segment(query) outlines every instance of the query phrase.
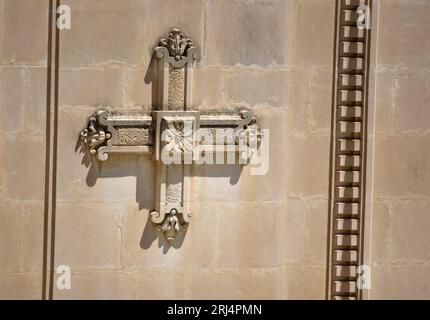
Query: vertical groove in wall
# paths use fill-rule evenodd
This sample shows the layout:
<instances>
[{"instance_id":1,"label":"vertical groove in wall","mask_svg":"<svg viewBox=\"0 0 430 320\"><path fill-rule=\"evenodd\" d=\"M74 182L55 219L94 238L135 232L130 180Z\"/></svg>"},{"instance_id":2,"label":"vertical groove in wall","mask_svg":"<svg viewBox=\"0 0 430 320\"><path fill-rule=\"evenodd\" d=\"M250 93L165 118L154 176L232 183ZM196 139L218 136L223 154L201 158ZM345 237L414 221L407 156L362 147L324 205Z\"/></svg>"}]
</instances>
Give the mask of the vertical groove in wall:
<instances>
[{"instance_id":1,"label":"vertical groove in wall","mask_svg":"<svg viewBox=\"0 0 430 320\"><path fill-rule=\"evenodd\" d=\"M50 0L48 12L48 37L47 60L47 84L46 107L46 121L45 164L45 184L44 207L44 226L43 249L42 284L42 299L53 299L53 287L55 266L54 262L55 244L55 227L56 205L56 185L57 163L57 147L58 125L58 87L59 65L59 31L56 27L57 14L56 9L59 5L60 0Z\"/></svg>"},{"instance_id":2,"label":"vertical groove in wall","mask_svg":"<svg viewBox=\"0 0 430 320\"><path fill-rule=\"evenodd\" d=\"M332 157L331 168L329 244L328 257L327 297L333 299L361 299L361 291L357 287L357 268L363 263L363 231L365 191L366 138L367 132L367 106L370 30L357 28L358 13L357 8L361 5L371 5L371 0L338 0L336 11L337 29L335 55L335 80L333 88L333 94Z\"/></svg>"}]
</instances>

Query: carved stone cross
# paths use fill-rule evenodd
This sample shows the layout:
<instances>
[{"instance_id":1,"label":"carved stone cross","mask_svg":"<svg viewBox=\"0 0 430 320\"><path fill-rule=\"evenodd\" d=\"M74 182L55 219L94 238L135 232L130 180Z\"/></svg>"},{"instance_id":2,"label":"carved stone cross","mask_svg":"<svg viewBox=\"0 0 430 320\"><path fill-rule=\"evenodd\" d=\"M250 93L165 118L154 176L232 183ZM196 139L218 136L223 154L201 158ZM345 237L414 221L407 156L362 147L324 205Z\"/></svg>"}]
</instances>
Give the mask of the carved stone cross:
<instances>
[{"instance_id":1,"label":"carved stone cross","mask_svg":"<svg viewBox=\"0 0 430 320\"><path fill-rule=\"evenodd\" d=\"M189 194L190 178L190 166L196 164L227 163L231 163L246 164L258 147L261 137L261 132L256 123L256 119L249 111L243 110L236 112L203 112L189 109L192 105L191 97L192 89L192 70L194 62L199 59L199 50L193 46L192 40L188 38L177 28L173 28L167 38L162 38L154 49L157 67L156 88L156 110L147 113L129 114L107 111L102 108L94 115L89 118L88 126L80 133L80 138L87 146L89 151L98 161L106 161L109 154L119 153L152 154L157 164L157 185L158 189L156 202L157 206L150 214L151 222L155 224L169 242L173 241L177 233L191 222L191 214Z\"/></svg>"}]
</instances>

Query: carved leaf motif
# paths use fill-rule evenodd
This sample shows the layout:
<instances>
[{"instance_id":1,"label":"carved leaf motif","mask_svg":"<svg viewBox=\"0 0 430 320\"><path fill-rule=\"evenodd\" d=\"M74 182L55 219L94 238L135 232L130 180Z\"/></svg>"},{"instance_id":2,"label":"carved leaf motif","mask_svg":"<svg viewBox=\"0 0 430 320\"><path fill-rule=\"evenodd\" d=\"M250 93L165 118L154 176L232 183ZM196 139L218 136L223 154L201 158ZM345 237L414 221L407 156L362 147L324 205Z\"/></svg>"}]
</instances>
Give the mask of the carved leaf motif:
<instances>
[{"instance_id":1,"label":"carved leaf motif","mask_svg":"<svg viewBox=\"0 0 430 320\"><path fill-rule=\"evenodd\" d=\"M164 233L166 240L170 242L174 241L175 238L177 234L183 227L180 222L178 218L177 213L178 213L176 209L172 209L163 222L159 228L160 231Z\"/></svg>"},{"instance_id":2,"label":"carved leaf motif","mask_svg":"<svg viewBox=\"0 0 430 320\"><path fill-rule=\"evenodd\" d=\"M192 151L193 143L193 127L191 122L187 121L186 122L180 121L173 121L168 123L168 126L166 130L167 150L172 151L179 152Z\"/></svg>"},{"instance_id":3,"label":"carved leaf motif","mask_svg":"<svg viewBox=\"0 0 430 320\"><path fill-rule=\"evenodd\" d=\"M182 31L178 28L172 28L168 36L168 38L164 38L160 39L159 45L167 48L169 52L170 56L174 57L176 61L181 60L186 53L188 49L192 47L193 41L185 36Z\"/></svg>"},{"instance_id":4,"label":"carved leaf motif","mask_svg":"<svg viewBox=\"0 0 430 320\"><path fill-rule=\"evenodd\" d=\"M89 122L87 128L81 131L80 135L80 139L87 145L90 154L95 154L100 146L106 144L104 143L112 137L112 136L109 132L105 132L105 129L100 126L98 122L96 117L93 116L89 118Z\"/></svg>"}]
</instances>

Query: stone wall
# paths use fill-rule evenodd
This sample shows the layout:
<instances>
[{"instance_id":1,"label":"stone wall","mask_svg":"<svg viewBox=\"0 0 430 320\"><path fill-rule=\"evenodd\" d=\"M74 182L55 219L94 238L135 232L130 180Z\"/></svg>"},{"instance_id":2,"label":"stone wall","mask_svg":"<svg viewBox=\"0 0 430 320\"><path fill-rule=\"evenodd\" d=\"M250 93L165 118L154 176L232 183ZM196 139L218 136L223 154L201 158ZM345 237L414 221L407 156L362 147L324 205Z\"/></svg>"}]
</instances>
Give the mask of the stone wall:
<instances>
[{"instance_id":1,"label":"stone wall","mask_svg":"<svg viewBox=\"0 0 430 320\"><path fill-rule=\"evenodd\" d=\"M335 29L335 0L190 0L61 0L72 12L72 29L59 31L59 56L58 98L57 167L45 164L53 151L48 113L53 102L48 99L48 58L49 2L42 0L0 0L0 298L40 299L46 290L43 266L48 256L54 259L54 266L69 265L72 271L72 290L57 290L53 282L53 299L131 299L206 298L325 299L334 33ZM201 110L232 110L243 106L254 111L261 126L270 130L270 170L265 176L251 176L248 167L215 165L194 167L191 195L194 215L186 235L170 249L148 220L148 212L154 208L155 164L148 156L113 156L106 162L88 161L77 145L79 132L100 104L123 110L151 110L153 98L150 64L153 46L174 26L180 27L203 52L194 74L194 108ZM372 226L365 234L371 238L372 287L370 298L429 297L429 253L426 247L429 195L429 114L424 103L429 93L427 21L428 2L423 0L410 1L380 0L377 55L374 169ZM52 255L46 249L47 212L52 202L55 206L55 247ZM56 183L53 193L45 186L54 172Z\"/></svg>"},{"instance_id":2,"label":"stone wall","mask_svg":"<svg viewBox=\"0 0 430 320\"><path fill-rule=\"evenodd\" d=\"M370 298L374 299L389 298L397 299L430 298L430 258L429 239L430 217L429 213L430 197L430 112L427 105L430 98L430 57L426 52L430 50L429 26L430 2L421 0L407 1L394 0L392 1L380 1L378 31L376 87L375 108L375 147L374 152L373 211L371 241L372 276Z\"/></svg>"},{"instance_id":3,"label":"stone wall","mask_svg":"<svg viewBox=\"0 0 430 320\"><path fill-rule=\"evenodd\" d=\"M0 171L0 298L27 298L40 299L42 295L43 233L44 222L45 162L47 68L48 11L48 2L43 0L29 1L2 1L0 3Z\"/></svg>"},{"instance_id":4,"label":"stone wall","mask_svg":"<svg viewBox=\"0 0 430 320\"><path fill-rule=\"evenodd\" d=\"M65 264L72 268L72 290L54 290L54 298L324 298L327 198L334 5L333 1L206 1L202 0L164 1L103 1L60 1L72 9L72 29L60 31L59 47L58 156L56 195L55 266ZM195 167L193 171L192 195L194 219L181 245L169 249L148 221L148 211L153 208L154 165L148 156L114 156L106 163L89 163L75 148L79 132L85 125L87 117L101 104L124 110L151 109L152 93L148 70L153 46L173 26L181 27L202 50L202 59L196 67L194 96L195 108L202 110L225 110L246 107L254 111L262 127L270 129L271 141L270 171L264 176L250 176L249 169L225 165ZM2 228L1 297L40 298L42 290L43 235L47 37L48 31L48 7L45 1L29 2L1 0L2 26L2 136ZM19 26L12 17L24 22Z\"/></svg>"},{"instance_id":5,"label":"stone wall","mask_svg":"<svg viewBox=\"0 0 430 320\"><path fill-rule=\"evenodd\" d=\"M323 298L325 283L325 253L329 143L332 58L332 40L334 7L332 1L178 1L173 10L168 1L123 1L120 7L115 2L75 1L69 5L74 8L72 29L60 34L60 84L59 155L56 264L69 264L73 271L74 290L56 291L54 296L64 298ZM84 125L89 114L101 103L124 109L151 109L151 84L147 80L152 47L173 26L180 26L202 50L202 60L196 65L194 97L195 108L202 110L230 110L246 106L254 111L262 127L270 129L271 141L270 171L264 176L251 176L248 168L218 165L193 168L192 195L193 220L181 245L168 249L148 221L148 211L153 208L154 166L149 157L115 156L106 163L88 168L81 164L82 155L75 153L74 146L76 134ZM320 51L313 51L317 42Z\"/></svg>"}]
</instances>

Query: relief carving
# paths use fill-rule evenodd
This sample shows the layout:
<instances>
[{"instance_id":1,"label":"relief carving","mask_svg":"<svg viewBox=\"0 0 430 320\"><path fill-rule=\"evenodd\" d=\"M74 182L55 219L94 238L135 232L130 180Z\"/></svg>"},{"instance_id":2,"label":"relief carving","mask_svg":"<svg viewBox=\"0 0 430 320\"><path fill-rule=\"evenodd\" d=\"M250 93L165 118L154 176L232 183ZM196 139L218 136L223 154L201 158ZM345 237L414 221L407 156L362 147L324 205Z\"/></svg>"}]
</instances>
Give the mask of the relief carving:
<instances>
[{"instance_id":1,"label":"relief carving","mask_svg":"<svg viewBox=\"0 0 430 320\"><path fill-rule=\"evenodd\" d=\"M88 126L80 132L80 137L81 141L87 145L89 153L93 155L97 152L98 148L106 144L106 143L113 135L109 132L105 131L106 127L102 125L99 120L99 116L104 115L106 111L99 111L96 116L91 116L88 121Z\"/></svg>"},{"instance_id":2,"label":"relief carving","mask_svg":"<svg viewBox=\"0 0 430 320\"><path fill-rule=\"evenodd\" d=\"M161 38L159 44L160 47L166 47L170 55L177 61L181 60L184 57L187 50L191 48L193 44L193 41L185 36L182 31L178 28L172 28L167 38Z\"/></svg>"},{"instance_id":3,"label":"relief carving","mask_svg":"<svg viewBox=\"0 0 430 320\"><path fill-rule=\"evenodd\" d=\"M186 230L192 216L189 197L190 181L190 166L196 164L202 154L213 152L223 152L225 146L230 147L225 152L243 159L250 159L250 155L257 150L262 137L261 132L252 113L246 110L235 112L202 112L189 109L191 101L191 75L193 62L199 57L199 50L193 46L193 41L185 36L179 28L173 28L167 37L161 39L158 46L154 48L155 55L159 63L159 82L157 86L161 98L158 102L155 110L149 113L135 114L121 114L100 109L95 116L89 117L88 126L80 133L80 138L87 146L89 151L97 160L106 161L109 153L153 154L157 167L158 187L156 206L150 214L150 220L164 236L168 243L172 243L180 230ZM166 161L166 155L178 155L172 162ZM241 146L247 146L246 151L242 151Z\"/></svg>"}]
</instances>

